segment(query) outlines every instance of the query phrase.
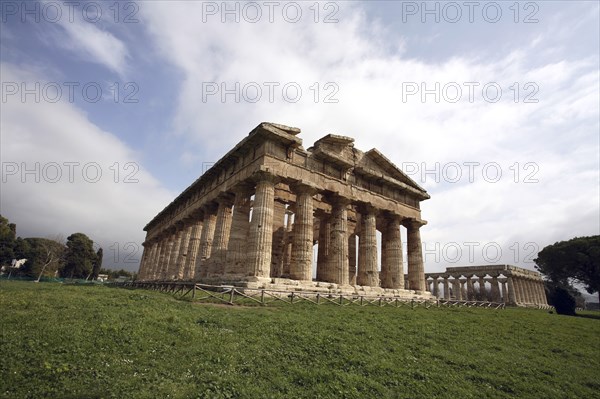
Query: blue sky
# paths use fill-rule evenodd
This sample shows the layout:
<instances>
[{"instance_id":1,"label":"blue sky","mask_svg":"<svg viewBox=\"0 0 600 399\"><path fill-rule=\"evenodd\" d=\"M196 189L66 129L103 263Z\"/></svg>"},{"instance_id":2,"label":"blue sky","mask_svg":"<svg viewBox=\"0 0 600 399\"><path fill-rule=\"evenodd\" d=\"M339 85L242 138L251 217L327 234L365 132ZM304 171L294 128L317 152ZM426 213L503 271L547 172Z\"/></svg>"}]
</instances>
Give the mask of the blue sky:
<instances>
[{"instance_id":1,"label":"blue sky","mask_svg":"<svg viewBox=\"0 0 600 399\"><path fill-rule=\"evenodd\" d=\"M377 148L429 191L432 198L422 204L423 218L430 222L422 231L427 272L457 265L507 263L533 268L532 258L547 244L577 236L600 234L599 133L599 40L600 8L596 1L480 2L230 2L158 1L65 3L2 1L1 42L1 128L2 186L0 212L17 225L19 236L65 236L81 230L105 249L105 266L136 269L140 254L132 250L144 240L143 226L160 210L260 122L271 121L301 128L305 147L329 132L354 137L359 149Z\"/></svg>"}]
</instances>

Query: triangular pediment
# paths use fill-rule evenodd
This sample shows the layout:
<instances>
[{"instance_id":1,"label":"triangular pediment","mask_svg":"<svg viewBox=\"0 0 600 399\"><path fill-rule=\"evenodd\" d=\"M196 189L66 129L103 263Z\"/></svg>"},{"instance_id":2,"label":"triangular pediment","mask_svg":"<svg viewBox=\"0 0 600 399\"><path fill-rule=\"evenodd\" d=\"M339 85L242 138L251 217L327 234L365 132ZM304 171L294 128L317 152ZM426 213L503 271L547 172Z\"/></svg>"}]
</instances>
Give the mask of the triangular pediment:
<instances>
[{"instance_id":1,"label":"triangular pediment","mask_svg":"<svg viewBox=\"0 0 600 399\"><path fill-rule=\"evenodd\" d=\"M354 139L346 136L328 134L315 142L314 146L308 149L312 156L329 164L334 165L344 173L353 173L362 176L368 180L381 182L405 190L411 191L422 199L429 199L427 192L378 150L374 149L364 152L354 148Z\"/></svg>"},{"instance_id":2,"label":"triangular pediment","mask_svg":"<svg viewBox=\"0 0 600 399\"><path fill-rule=\"evenodd\" d=\"M365 153L361 160L359 161L358 168L362 168L376 174L388 177L403 183L424 193L427 191L407 175L391 161L378 150L374 148Z\"/></svg>"}]
</instances>

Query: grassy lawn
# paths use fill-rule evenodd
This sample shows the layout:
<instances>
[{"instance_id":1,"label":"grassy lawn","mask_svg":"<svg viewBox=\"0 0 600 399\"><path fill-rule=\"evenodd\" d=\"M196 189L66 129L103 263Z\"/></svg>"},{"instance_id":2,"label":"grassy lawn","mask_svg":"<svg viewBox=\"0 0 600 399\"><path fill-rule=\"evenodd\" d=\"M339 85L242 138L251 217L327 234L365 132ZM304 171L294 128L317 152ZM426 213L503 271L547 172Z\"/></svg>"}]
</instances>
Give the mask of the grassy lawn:
<instances>
[{"instance_id":1,"label":"grassy lawn","mask_svg":"<svg viewBox=\"0 0 600 399\"><path fill-rule=\"evenodd\" d=\"M54 283L0 282L0 398L397 398L600 398L600 318L559 316L546 311L519 309L427 309L319 306L304 304L269 307L228 307L177 300L165 293L94 286L73 286Z\"/></svg>"}]
</instances>

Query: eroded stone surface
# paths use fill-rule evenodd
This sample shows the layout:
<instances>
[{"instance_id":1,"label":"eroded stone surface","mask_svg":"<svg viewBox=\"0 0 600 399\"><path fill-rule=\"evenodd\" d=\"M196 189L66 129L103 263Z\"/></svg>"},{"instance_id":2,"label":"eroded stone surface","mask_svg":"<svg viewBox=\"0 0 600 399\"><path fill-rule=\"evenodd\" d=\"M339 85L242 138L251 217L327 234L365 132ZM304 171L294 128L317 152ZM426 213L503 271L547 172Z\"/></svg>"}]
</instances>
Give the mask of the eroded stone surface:
<instances>
[{"instance_id":1,"label":"eroded stone surface","mask_svg":"<svg viewBox=\"0 0 600 399\"><path fill-rule=\"evenodd\" d=\"M480 266L448 267L445 272L424 274L427 289L436 297L447 299L478 301L486 301L521 306L548 307L542 277L540 273L511 265L488 265ZM466 290L461 289L462 285L466 286ZM438 288L442 284L442 291Z\"/></svg>"},{"instance_id":2,"label":"eroded stone surface","mask_svg":"<svg viewBox=\"0 0 600 399\"><path fill-rule=\"evenodd\" d=\"M405 174L375 148L365 152L355 148L353 138L329 133L307 149L303 148L299 129L271 123L262 123L149 222L144 229L147 233L139 274L142 280L192 280L212 284L231 284L243 287L417 297L432 297L426 286L419 228L426 223L421 217L420 202L429 198L427 192ZM400 228L407 228L408 246L406 259L402 252ZM514 280L506 284L516 286L515 294L526 285ZM408 260L408 278L404 277L403 258ZM379 229L382 235L381 249L377 244L376 233ZM502 297L499 288L492 290L492 297ZM540 293L534 292L526 298L531 300ZM436 295L441 291L432 287Z\"/></svg>"}]
</instances>

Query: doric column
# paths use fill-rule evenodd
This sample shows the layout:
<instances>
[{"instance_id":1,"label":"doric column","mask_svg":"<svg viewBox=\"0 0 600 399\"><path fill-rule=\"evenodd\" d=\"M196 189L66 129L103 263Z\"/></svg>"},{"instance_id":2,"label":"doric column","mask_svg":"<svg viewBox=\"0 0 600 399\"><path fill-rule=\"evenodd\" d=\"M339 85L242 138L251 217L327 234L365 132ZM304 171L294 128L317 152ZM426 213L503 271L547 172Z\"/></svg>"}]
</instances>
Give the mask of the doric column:
<instances>
[{"instance_id":1,"label":"doric column","mask_svg":"<svg viewBox=\"0 0 600 399\"><path fill-rule=\"evenodd\" d=\"M157 266L154 275L155 273L154 279L159 280L163 279L163 269L165 265L166 259L168 259L168 251L169 237L168 233L163 233L164 235L161 240L160 253Z\"/></svg>"},{"instance_id":2,"label":"doric column","mask_svg":"<svg viewBox=\"0 0 600 399\"><path fill-rule=\"evenodd\" d=\"M537 281L533 279L530 279L530 284L532 295L532 303L539 304L540 299L539 298L539 293L537 289Z\"/></svg>"},{"instance_id":3,"label":"doric column","mask_svg":"<svg viewBox=\"0 0 600 399\"><path fill-rule=\"evenodd\" d=\"M408 272L409 286L411 290L424 291L425 289L425 281L422 248L420 233L419 229L425 223L415 220L410 220L406 222L407 232L408 262Z\"/></svg>"},{"instance_id":4,"label":"doric column","mask_svg":"<svg viewBox=\"0 0 600 399\"><path fill-rule=\"evenodd\" d=\"M169 264L173 246L175 238L175 233L169 233L165 246L165 252L164 261L161 266L160 273L160 280L168 280Z\"/></svg>"},{"instance_id":5,"label":"doric column","mask_svg":"<svg viewBox=\"0 0 600 399\"><path fill-rule=\"evenodd\" d=\"M526 285L527 283L526 279L522 277L520 277L518 281L519 289L521 294L522 302L523 303L528 303L530 302Z\"/></svg>"},{"instance_id":6,"label":"doric column","mask_svg":"<svg viewBox=\"0 0 600 399\"><path fill-rule=\"evenodd\" d=\"M292 188L296 195L296 212L295 216L292 240L292 257L290 270L291 278L297 280L312 281L313 234L313 195L317 192L314 188L305 184L295 184ZM346 235L343 240L347 240Z\"/></svg>"},{"instance_id":7,"label":"doric column","mask_svg":"<svg viewBox=\"0 0 600 399\"><path fill-rule=\"evenodd\" d=\"M160 280L168 280L169 268L172 250L173 248L174 242L176 238L176 234L177 233L173 232L168 234L165 249L165 253L164 260L161 265L160 274Z\"/></svg>"},{"instance_id":8,"label":"doric column","mask_svg":"<svg viewBox=\"0 0 600 399\"><path fill-rule=\"evenodd\" d=\"M472 277L473 276L469 275L467 277L467 300L472 301L476 299L475 294L474 286Z\"/></svg>"},{"instance_id":9,"label":"doric column","mask_svg":"<svg viewBox=\"0 0 600 399\"><path fill-rule=\"evenodd\" d=\"M167 244L164 264L162 265L161 274L161 280L170 280L170 276L172 261L172 255L174 251L175 242L177 238L177 230L175 230L169 234L169 238Z\"/></svg>"},{"instance_id":10,"label":"doric column","mask_svg":"<svg viewBox=\"0 0 600 399\"><path fill-rule=\"evenodd\" d=\"M292 253L292 239L293 221L294 215L292 211L288 209L285 211L285 215L287 215L287 219L284 236L283 243L283 253L281 271L281 276L284 277L289 278L290 274L290 269Z\"/></svg>"},{"instance_id":11,"label":"doric column","mask_svg":"<svg viewBox=\"0 0 600 399\"><path fill-rule=\"evenodd\" d=\"M487 293L485 287L485 275L480 275L479 277L478 275L479 281L479 292L480 300L483 301L487 301Z\"/></svg>"},{"instance_id":12,"label":"doric column","mask_svg":"<svg viewBox=\"0 0 600 399\"><path fill-rule=\"evenodd\" d=\"M507 279L505 279L501 281L501 292L502 302L505 303L509 303L508 294Z\"/></svg>"},{"instance_id":13,"label":"doric column","mask_svg":"<svg viewBox=\"0 0 600 399\"><path fill-rule=\"evenodd\" d=\"M542 299L540 289L539 281L535 279L532 279L532 284L534 292L535 299L535 303L539 305L542 303Z\"/></svg>"},{"instance_id":14,"label":"doric column","mask_svg":"<svg viewBox=\"0 0 600 399\"><path fill-rule=\"evenodd\" d=\"M539 302L538 294L537 292L537 288L534 280L533 279L529 279L528 282L530 293L531 299L531 303L538 304Z\"/></svg>"},{"instance_id":15,"label":"doric column","mask_svg":"<svg viewBox=\"0 0 600 399\"><path fill-rule=\"evenodd\" d=\"M532 298L532 303L538 305L540 304L540 300L538 287L537 280L531 278L530 283L530 287Z\"/></svg>"},{"instance_id":16,"label":"doric column","mask_svg":"<svg viewBox=\"0 0 600 399\"><path fill-rule=\"evenodd\" d=\"M532 303L532 297L530 287L530 280L525 277L521 280L523 289L524 297L524 302L527 303Z\"/></svg>"},{"instance_id":17,"label":"doric column","mask_svg":"<svg viewBox=\"0 0 600 399\"><path fill-rule=\"evenodd\" d=\"M184 279L185 269L186 260L188 255L188 247L191 233L192 225L188 224L183 227L180 245L179 249L179 253L176 268L177 270L176 277L179 281Z\"/></svg>"},{"instance_id":18,"label":"doric column","mask_svg":"<svg viewBox=\"0 0 600 399\"><path fill-rule=\"evenodd\" d=\"M518 295L517 299L519 303L525 303L527 302L527 298L525 293L524 282L523 278L518 276L515 280Z\"/></svg>"},{"instance_id":19,"label":"doric column","mask_svg":"<svg viewBox=\"0 0 600 399\"><path fill-rule=\"evenodd\" d=\"M174 280L176 275L176 268L179 251L179 248L181 239L182 231L179 223L177 223L175 227L175 231L172 237L173 239L171 248L168 257L168 264L166 276L166 280Z\"/></svg>"},{"instance_id":20,"label":"doric column","mask_svg":"<svg viewBox=\"0 0 600 399\"><path fill-rule=\"evenodd\" d=\"M145 280L152 280L154 277L155 270L157 263L158 265L159 249L159 241L155 240L152 244L152 249L149 267L148 273L145 278Z\"/></svg>"},{"instance_id":21,"label":"doric column","mask_svg":"<svg viewBox=\"0 0 600 399\"><path fill-rule=\"evenodd\" d=\"M158 237L157 239L156 246L156 250L152 267L151 275L149 276L151 280L155 280L159 277L158 276L163 248L164 238L162 237Z\"/></svg>"},{"instance_id":22,"label":"doric column","mask_svg":"<svg viewBox=\"0 0 600 399\"><path fill-rule=\"evenodd\" d=\"M499 287L498 276L492 276L491 287L491 298L492 302L500 302L500 291Z\"/></svg>"},{"instance_id":23,"label":"doric column","mask_svg":"<svg viewBox=\"0 0 600 399\"><path fill-rule=\"evenodd\" d=\"M177 275L177 270L179 254L180 247L183 234L183 230L180 224L178 223L174 237L173 242L169 256L168 266L166 278L168 280L175 280Z\"/></svg>"},{"instance_id":24,"label":"doric column","mask_svg":"<svg viewBox=\"0 0 600 399\"><path fill-rule=\"evenodd\" d=\"M211 255L208 261L208 277L216 277L224 275L224 267L226 262L227 248L230 233L232 218L232 211L233 199L231 195L227 193L218 197L217 201L218 205L214 236L212 246Z\"/></svg>"},{"instance_id":25,"label":"doric column","mask_svg":"<svg viewBox=\"0 0 600 399\"><path fill-rule=\"evenodd\" d=\"M146 280L149 273L151 267L151 263L153 248L153 242L147 240L142 244L144 247L144 251L140 265L140 270L137 277L138 280ZM144 265L143 270L142 269L142 264Z\"/></svg>"},{"instance_id":26,"label":"doric column","mask_svg":"<svg viewBox=\"0 0 600 399\"><path fill-rule=\"evenodd\" d=\"M286 204L276 199L274 203L273 230L272 252L271 269L270 275L273 277L282 277L283 273L284 257L285 257L287 248L285 239L292 239L286 235L287 230L285 221L286 209ZM288 264L287 276L289 276L289 262Z\"/></svg>"},{"instance_id":27,"label":"doric column","mask_svg":"<svg viewBox=\"0 0 600 399\"><path fill-rule=\"evenodd\" d=\"M450 292L449 281L447 276L444 276L443 281L444 298L447 300L449 300L451 299Z\"/></svg>"},{"instance_id":28,"label":"doric column","mask_svg":"<svg viewBox=\"0 0 600 399\"><path fill-rule=\"evenodd\" d=\"M390 266L387 257L388 256L387 241L389 241L388 234L388 223L384 219L383 226L379 227L381 234L381 253L380 257L381 261L381 270L379 274L379 279L380 286L384 288L389 288L386 286L391 285L391 274L389 270Z\"/></svg>"},{"instance_id":29,"label":"doric column","mask_svg":"<svg viewBox=\"0 0 600 399\"><path fill-rule=\"evenodd\" d=\"M460 281L461 291L461 295L463 299L463 300L467 300L467 291L466 287L467 283L466 280L462 281L461 279Z\"/></svg>"},{"instance_id":30,"label":"doric column","mask_svg":"<svg viewBox=\"0 0 600 399\"><path fill-rule=\"evenodd\" d=\"M530 282L529 278L523 278L522 283L523 281L523 288L525 300L526 303L532 303L532 297L530 289Z\"/></svg>"},{"instance_id":31,"label":"doric column","mask_svg":"<svg viewBox=\"0 0 600 399\"><path fill-rule=\"evenodd\" d=\"M152 278L154 280L158 280L161 278L162 266L164 262L166 251L167 242L167 238L163 236L163 237L159 238L159 246L157 252L156 263L153 269Z\"/></svg>"},{"instance_id":32,"label":"doric column","mask_svg":"<svg viewBox=\"0 0 600 399\"><path fill-rule=\"evenodd\" d=\"M322 214L319 217L319 232L318 243L317 266L317 281L330 282L331 280L331 276L329 258L330 229L329 216L330 215Z\"/></svg>"},{"instance_id":33,"label":"doric column","mask_svg":"<svg viewBox=\"0 0 600 399\"><path fill-rule=\"evenodd\" d=\"M545 290L545 285L544 280L541 280L540 282L541 288L540 286L542 298L542 304L547 305L548 305L547 298Z\"/></svg>"},{"instance_id":34,"label":"doric column","mask_svg":"<svg viewBox=\"0 0 600 399\"><path fill-rule=\"evenodd\" d=\"M459 277L455 277L453 281L453 295L456 301L457 300L461 300L463 299L462 296L461 283L459 279Z\"/></svg>"},{"instance_id":35,"label":"doric column","mask_svg":"<svg viewBox=\"0 0 600 399\"><path fill-rule=\"evenodd\" d=\"M357 236L354 232L349 235L348 241L349 263L349 284L353 286L357 284L357 275L356 277L357 269L357 265L356 242L356 238Z\"/></svg>"},{"instance_id":36,"label":"doric column","mask_svg":"<svg viewBox=\"0 0 600 399\"><path fill-rule=\"evenodd\" d=\"M519 288L519 284L518 277L514 276L512 278L512 284L514 288L514 292L515 304L521 303L522 302L521 295Z\"/></svg>"},{"instance_id":37,"label":"doric column","mask_svg":"<svg viewBox=\"0 0 600 399\"><path fill-rule=\"evenodd\" d=\"M140 270L138 273L138 280L146 280L151 270L153 252L154 248L154 243L150 241L146 241L143 245L144 245L144 252L140 266Z\"/></svg>"},{"instance_id":38,"label":"doric column","mask_svg":"<svg viewBox=\"0 0 600 399\"><path fill-rule=\"evenodd\" d=\"M153 270L153 274L152 279L155 280L161 280L162 266L163 266L168 242L168 236L165 235L165 233L161 233L161 237L159 237L159 246L157 252L156 263Z\"/></svg>"},{"instance_id":39,"label":"doric column","mask_svg":"<svg viewBox=\"0 0 600 399\"><path fill-rule=\"evenodd\" d=\"M382 233L382 271L381 282L383 288L404 289L404 278L403 263L402 246L400 232L400 217L396 215L391 214L386 217L387 222Z\"/></svg>"},{"instance_id":40,"label":"doric column","mask_svg":"<svg viewBox=\"0 0 600 399\"><path fill-rule=\"evenodd\" d=\"M152 270L154 267L155 262L156 264L156 255L158 248L158 244L156 241L152 241L150 245L150 256L148 259L148 270L146 271L146 275L143 280L148 280L153 277L152 276Z\"/></svg>"},{"instance_id":41,"label":"doric column","mask_svg":"<svg viewBox=\"0 0 600 399\"><path fill-rule=\"evenodd\" d=\"M167 231L163 239L164 243L162 248L161 253L160 263L157 269L157 280L165 280L167 272L167 268L168 264L170 249L172 245L171 238L171 232Z\"/></svg>"},{"instance_id":42,"label":"doric column","mask_svg":"<svg viewBox=\"0 0 600 399\"><path fill-rule=\"evenodd\" d=\"M435 277L434 276L433 283L433 288L432 293L437 299L439 296L439 282L437 278Z\"/></svg>"},{"instance_id":43,"label":"doric column","mask_svg":"<svg viewBox=\"0 0 600 399\"><path fill-rule=\"evenodd\" d=\"M350 202L348 199L337 196L331 199L332 204L332 208L330 232L330 248L329 259L332 272L333 282L340 285L348 285L348 267L349 263L348 256L348 245L347 236L348 232L347 211L347 207ZM360 269L359 276L360 278Z\"/></svg>"},{"instance_id":44,"label":"doric column","mask_svg":"<svg viewBox=\"0 0 600 399\"><path fill-rule=\"evenodd\" d=\"M543 280L539 280L538 279L537 284L539 295L540 304L543 305L547 304L546 303L545 298L545 293L544 289Z\"/></svg>"},{"instance_id":45,"label":"doric column","mask_svg":"<svg viewBox=\"0 0 600 399\"><path fill-rule=\"evenodd\" d=\"M189 242L188 246L185 266L184 279L189 280L193 280L195 277L195 266L197 258L199 253L200 243L200 239L203 226L201 220L197 220L192 223Z\"/></svg>"},{"instance_id":46,"label":"doric column","mask_svg":"<svg viewBox=\"0 0 600 399\"><path fill-rule=\"evenodd\" d=\"M168 276L170 280L176 280L178 275L179 262L181 253L181 244L184 239L185 229L182 223L177 223L177 229L176 238L173 247L170 259L169 268L169 276Z\"/></svg>"},{"instance_id":47,"label":"doric column","mask_svg":"<svg viewBox=\"0 0 600 399\"><path fill-rule=\"evenodd\" d=\"M360 273L365 270L365 256L364 252L365 248L363 245L365 241L364 237L365 231L363 224L363 216L357 213L358 219L358 246L357 269L357 285L361 285L361 280Z\"/></svg>"},{"instance_id":48,"label":"doric column","mask_svg":"<svg viewBox=\"0 0 600 399\"><path fill-rule=\"evenodd\" d=\"M522 302L521 293L519 287L519 278L515 276L514 276L510 279L512 279L512 284L514 288L514 291L515 303L520 303Z\"/></svg>"},{"instance_id":49,"label":"doric column","mask_svg":"<svg viewBox=\"0 0 600 399\"><path fill-rule=\"evenodd\" d=\"M270 276L272 249L272 239L274 196L275 176L262 172L258 174L257 179L254 203L248 238L248 265L247 274L259 278L269 278Z\"/></svg>"},{"instance_id":50,"label":"doric column","mask_svg":"<svg viewBox=\"0 0 600 399\"><path fill-rule=\"evenodd\" d=\"M361 231L359 245L359 260L359 266L357 278L357 283L362 286L379 287L379 277L377 267L378 260L376 228L376 209L371 206L367 205L363 207L361 214Z\"/></svg>"},{"instance_id":51,"label":"doric column","mask_svg":"<svg viewBox=\"0 0 600 399\"><path fill-rule=\"evenodd\" d=\"M149 247L148 249L149 244L147 242L143 242L145 243L142 243L143 249L144 247L143 252L140 263L138 271L138 279L142 280L147 272L147 259L149 256Z\"/></svg>"},{"instance_id":52,"label":"doric column","mask_svg":"<svg viewBox=\"0 0 600 399\"><path fill-rule=\"evenodd\" d=\"M537 305L540 303L539 293L537 291L537 282L533 279L529 279L529 289L531 292L531 303L533 303Z\"/></svg>"},{"instance_id":53,"label":"doric column","mask_svg":"<svg viewBox=\"0 0 600 399\"><path fill-rule=\"evenodd\" d=\"M532 284L532 288L534 295L534 303L541 306L542 300L539 288L539 281L535 279L533 279L531 280Z\"/></svg>"},{"instance_id":54,"label":"doric column","mask_svg":"<svg viewBox=\"0 0 600 399\"><path fill-rule=\"evenodd\" d=\"M207 276L208 272L208 261L211 257L216 221L216 215L217 207L212 203L204 206L203 228L201 232L199 255L196 260L195 271L195 279L197 280Z\"/></svg>"},{"instance_id":55,"label":"doric column","mask_svg":"<svg viewBox=\"0 0 600 399\"><path fill-rule=\"evenodd\" d=\"M168 237L167 244L165 251L165 262L161 265L160 274L160 280L169 280L169 275L171 264L171 256L173 253L173 247L177 238L177 232L171 232Z\"/></svg>"},{"instance_id":56,"label":"doric column","mask_svg":"<svg viewBox=\"0 0 600 399\"><path fill-rule=\"evenodd\" d=\"M138 276L138 278L145 280L152 266L152 258L154 247L154 243L150 241L149 241L145 243L144 248L144 253L142 256L142 262L141 262L144 266L143 276Z\"/></svg>"},{"instance_id":57,"label":"doric column","mask_svg":"<svg viewBox=\"0 0 600 399\"><path fill-rule=\"evenodd\" d=\"M515 284L513 277L509 275L508 277L507 275L507 282L506 280L508 290L508 294L507 296L508 300L507 302L511 304L516 304L517 302L517 294Z\"/></svg>"},{"instance_id":58,"label":"doric column","mask_svg":"<svg viewBox=\"0 0 600 399\"><path fill-rule=\"evenodd\" d=\"M228 275L246 276L246 270L245 262L246 258L246 245L250 223L249 221L251 206L251 191L252 187L244 184L236 187L234 190L235 196L229 237L229 241L226 247L226 263L224 266L224 273Z\"/></svg>"}]
</instances>

